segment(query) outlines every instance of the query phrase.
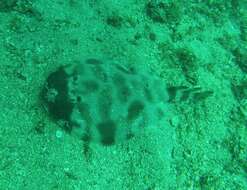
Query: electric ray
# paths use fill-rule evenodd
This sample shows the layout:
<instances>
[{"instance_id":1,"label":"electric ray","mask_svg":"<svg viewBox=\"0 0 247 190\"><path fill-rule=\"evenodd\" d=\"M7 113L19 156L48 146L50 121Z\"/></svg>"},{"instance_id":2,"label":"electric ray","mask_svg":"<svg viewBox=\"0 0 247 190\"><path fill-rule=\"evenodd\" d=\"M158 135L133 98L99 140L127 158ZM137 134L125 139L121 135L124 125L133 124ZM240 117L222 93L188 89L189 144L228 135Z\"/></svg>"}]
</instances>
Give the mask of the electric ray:
<instances>
[{"instance_id":1,"label":"electric ray","mask_svg":"<svg viewBox=\"0 0 247 190\"><path fill-rule=\"evenodd\" d=\"M85 141L90 142L97 142L106 145L110 145L130 139L141 132L141 130L150 125L157 125L162 118L166 116L165 110L165 106L173 101L196 100L204 99L212 92L208 91L201 92L199 87L190 89L182 86L178 87L167 87L162 80L146 68L107 62L99 59L89 58L77 63L63 66L62 66L48 76L42 95L51 116L58 121L63 121L65 128L70 132L77 135Z\"/></svg>"}]
</instances>

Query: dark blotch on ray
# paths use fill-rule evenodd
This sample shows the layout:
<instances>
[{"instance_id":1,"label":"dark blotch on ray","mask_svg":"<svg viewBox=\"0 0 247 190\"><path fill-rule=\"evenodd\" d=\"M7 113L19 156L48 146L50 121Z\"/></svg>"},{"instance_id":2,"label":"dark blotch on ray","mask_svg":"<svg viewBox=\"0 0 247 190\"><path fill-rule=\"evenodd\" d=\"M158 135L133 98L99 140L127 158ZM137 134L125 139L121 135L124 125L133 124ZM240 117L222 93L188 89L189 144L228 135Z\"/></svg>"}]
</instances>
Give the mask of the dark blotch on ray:
<instances>
[{"instance_id":1,"label":"dark blotch on ray","mask_svg":"<svg viewBox=\"0 0 247 190\"><path fill-rule=\"evenodd\" d=\"M62 66L58 70L52 73L48 76L47 82L47 86L43 89L42 94L43 98L47 104L49 111L50 112L52 117L56 119L60 119L64 120L69 121L72 110L74 105L68 100L68 88L67 84L68 76L64 70ZM54 88L57 93L55 97L54 96L54 101L49 101L49 91L51 90Z\"/></svg>"},{"instance_id":2,"label":"dark blotch on ray","mask_svg":"<svg viewBox=\"0 0 247 190\"><path fill-rule=\"evenodd\" d=\"M98 124L97 127L98 130L101 138L101 143L104 145L108 146L114 144L115 140L116 129L116 125L114 121L110 120L106 121L105 121Z\"/></svg>"},{"instance_id":3,"label":"dark blotch on ray","mask_svg":"<svg viewBox=\"0 0 247 190\"><path fill-rule=\"evenodd\" d=\"M95 65L99 65L103 64L103 62L99 60L94 58L89 58L91 59L87 59L85 62L86 64Z\"/></svg>"},{"instance_id":4,"label":"dark blotch on ray","mask_svg":"<svg viewBox=\"0 0 247 190\"><path fill-rule=\"evenodd\" d=\"M130 120L130 121L135 119L140 115L144 108L144 104L140 101L136 100L134 101L129 105L128 110L128 114L127 119Z\"/></svg>"},{"instance_id":5,"label":"dark blotch on ray","mask_svg":"<svg viewBox=\"0 0 247 190\"><path fill-rule=\"evenodd\" d=\"M82 82L84 87L85 87L85 90L89 93L90 93L94 92L98 90L99 86L97 82L93 80L86 80Z\"/></svg>"}]
</instances>

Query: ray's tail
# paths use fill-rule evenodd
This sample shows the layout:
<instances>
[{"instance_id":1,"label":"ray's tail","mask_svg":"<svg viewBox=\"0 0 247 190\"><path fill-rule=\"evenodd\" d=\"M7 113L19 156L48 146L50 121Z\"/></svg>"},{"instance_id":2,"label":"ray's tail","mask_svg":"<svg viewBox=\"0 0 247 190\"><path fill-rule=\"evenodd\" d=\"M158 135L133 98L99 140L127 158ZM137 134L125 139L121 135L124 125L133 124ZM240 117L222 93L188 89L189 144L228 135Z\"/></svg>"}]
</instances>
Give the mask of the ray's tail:
<instances>
[{"instance_id":1,"label":"ray's tail","mask_svg":"<svg viewBox=\"0 0 247 190\"><path fill-rule=\"evenodd\" d=\"M184 86L170 86L172 87L168 87L167 89L169 97L168 103L169 102L189 102L196 103L206 99L207 98L213 94L213 91L209 90L202 90L202 88L200 87L192 87L192 88Z\"/></svg>"}]
</instances>

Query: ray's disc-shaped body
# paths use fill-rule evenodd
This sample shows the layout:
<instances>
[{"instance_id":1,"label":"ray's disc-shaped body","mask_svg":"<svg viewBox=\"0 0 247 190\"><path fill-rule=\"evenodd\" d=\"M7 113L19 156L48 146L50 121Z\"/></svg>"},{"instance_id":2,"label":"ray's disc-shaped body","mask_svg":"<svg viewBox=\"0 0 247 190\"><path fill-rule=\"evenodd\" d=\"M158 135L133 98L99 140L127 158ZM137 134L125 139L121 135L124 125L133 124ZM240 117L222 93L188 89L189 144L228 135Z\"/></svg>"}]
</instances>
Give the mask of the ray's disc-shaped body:
<instances>
[{"instance_id":1,"label":"ray's disc-shaped body","mask_svg":"<svg viewBox=\"0 0 247 190\"><path fill-rule=\"evenodd\" d=\"M48 108L50 114L55 120L62 121L67 124L65 129L87 141L100 143L104 145L110 145L127 140L138 134L146 127L150 125L157 125L165 115L165 108L168 102L175 100L179 95L179 98L188 99L192 91L187 90L182 87L174 88L167 88L164 83L147 69L114 63L105 62L98 59L90 58L74 64L62 66L48 76L45 86L42 92L42 96Z\"/></svg>"}]
</instances>

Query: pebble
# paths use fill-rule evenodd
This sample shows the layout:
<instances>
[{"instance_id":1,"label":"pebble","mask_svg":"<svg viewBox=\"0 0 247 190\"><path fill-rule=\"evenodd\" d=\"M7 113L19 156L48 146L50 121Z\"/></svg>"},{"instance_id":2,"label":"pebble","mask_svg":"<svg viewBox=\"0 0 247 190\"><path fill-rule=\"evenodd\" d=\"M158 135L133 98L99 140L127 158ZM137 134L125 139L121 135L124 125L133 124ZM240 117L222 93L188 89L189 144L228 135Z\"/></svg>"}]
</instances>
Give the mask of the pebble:
<instances>
[{"instance_id":1,"label":"pebble","mask_svg":"<svg viewBox=\"0 0 247 190\"><path fill-rule=\"evenodd\" d=\"M63 134L64 133L60 130L57 130L56 133L56 137L58 138L62 138Z\"/></svg>"}]
</instances>

